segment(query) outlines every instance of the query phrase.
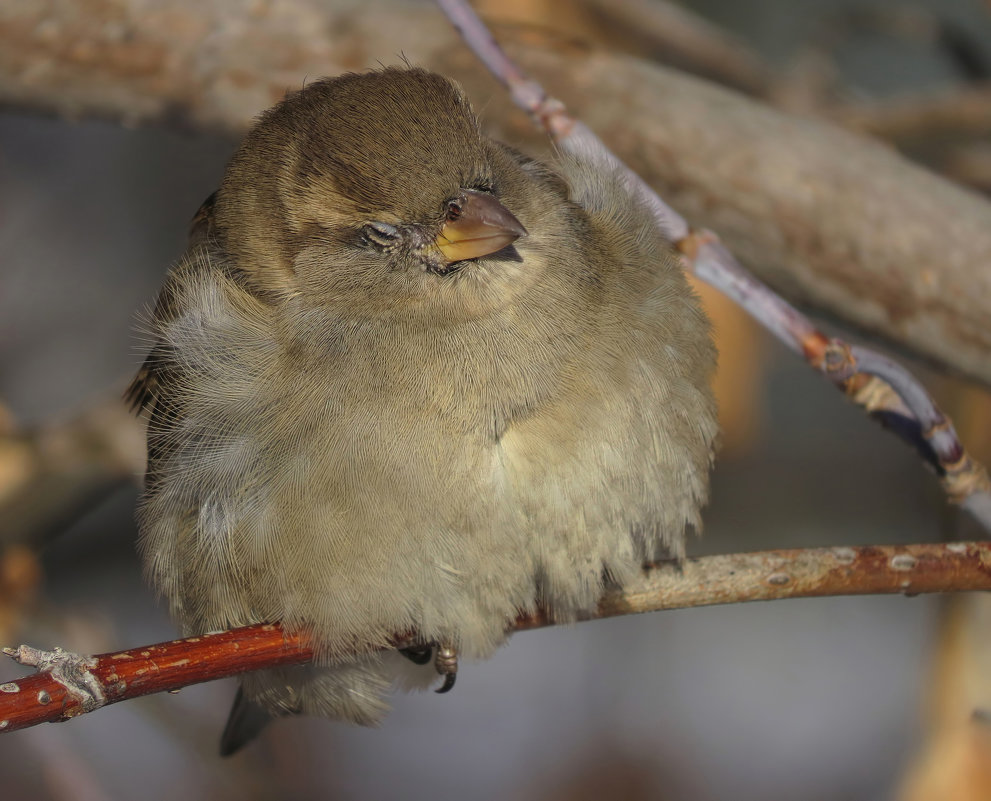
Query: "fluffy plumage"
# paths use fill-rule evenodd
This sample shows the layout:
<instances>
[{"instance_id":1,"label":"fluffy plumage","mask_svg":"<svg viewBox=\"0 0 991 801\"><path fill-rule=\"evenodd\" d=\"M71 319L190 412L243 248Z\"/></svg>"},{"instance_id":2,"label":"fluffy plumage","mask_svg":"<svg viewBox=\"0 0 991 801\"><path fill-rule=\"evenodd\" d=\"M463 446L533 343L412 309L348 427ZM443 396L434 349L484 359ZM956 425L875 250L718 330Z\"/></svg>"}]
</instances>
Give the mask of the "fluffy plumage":
<instances>
[{"instance_id":1,"label":"fluffy plumage","mask_svg":"<svg viewBox=\"0 0 991 801\"><path fill-rule=\"evenodd\" d=\"M485 658L502 642L508 621L540 602L564 619L595 605L607 581L622 584L662 551L679 555L705 501L716 422L709 380L716 360L707 322L670 248L614 175L572 158L545 165L484 137L464 95L449 80L420 70L390 69L313 83L261 116L229 166L221 188L199 216L190 247L166 280L153 319L154 346L130 393L148 411L149 470L139 513L140 548L149 576L186 634L268 620L311 631L319 653L318 665L246 675L243 695L272 714L300 712L371 724L385 713L385 694L409 666L397 653L369 653L398 632L416 631L425 643L446 642L468 657ZM449 264L437 249L439 232L462 212L457 198L499 209L512 246ZM228 751L258 725L233 732Z\"/></svg>"}]
</instances>

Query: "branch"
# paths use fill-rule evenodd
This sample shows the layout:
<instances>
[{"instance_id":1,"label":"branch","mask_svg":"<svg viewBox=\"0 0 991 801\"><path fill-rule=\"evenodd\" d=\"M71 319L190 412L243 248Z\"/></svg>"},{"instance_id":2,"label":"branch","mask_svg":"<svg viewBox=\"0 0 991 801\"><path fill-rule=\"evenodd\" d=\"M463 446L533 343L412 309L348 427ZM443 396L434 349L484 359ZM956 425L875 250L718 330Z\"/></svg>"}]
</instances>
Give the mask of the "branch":
<instances>
[{"instance_id":1,"label":"branch","mask_svg":"<svg viewBox=\"0 0 991 801\"><path fill-rule=\"evenodd\" d=\"M886 101L854 102L825 109L825 113L846 127L894 142L900 142L942 137L987 137L991 132L991 89L985 84L944 91L901 97Z\"/></svg>"},{"instance_id":2,"label":"branch","mask_svg":"<svg viewBox=\"0 0 991 801\"><path fill-rule=\"evenodd\" d=\"M624 0L620 3L610 0L583 0L577 5L597 26L597 42L603 41L611 48L657 60L665 64L752 95L768 95L773 84L773 71L758 54L736 37L685 6L669 0ZM576 4L571 1L569 11L574 12ZM548 15L557 24L552 12Z\"/></svg>"},{"instance_id":3,"label":"branch","mask_svg":"<svg viewBox=\"0 0 991 801\"><path fill-rule=\"evenodd\" d=\"M788 598L902 593L910 596L923 593L991 590L991 544L974 542L930 545L847 547L788 550L704 557L648 567L624 592L608 592L586 620L673 609ZM60 651L45 652L24 645L3 651L22 664L38 667L37 674L0 685L0 731L8 732L46 722L63 721L116 702L261 669L306 663L314 658L304 635L271 624L258 624L237 629L91 657ZM556 624L547 614L518 617L509 631L527 630ZM395 638L393 647L402 647L414 640L412 634Z\"/></svg>"},{"instance_id":4,"label":"branch","mask_svg":"<svg viewBox=\"0 0 991 801\"><path fill-rule=\"evenodd\" d=\"M693 232L685 218L666 203L586 126L568 114L562 102L548 95L538 83L529 79L507 55L465 0L436 0L465 41L494 76L506 86L515 102L550 136L561 150L592 160L620 173L630 191L652 212L658 229L682 251L686 268L736 302L784 344L797 353L902 438L912 444L937 471L950 501L963 505L991 534L991 483L986 468L967 454L949 421L911 373L880 354L824 335L799 311L751 276L711 231Z\"/></svg>"},{"instance_id":5,"label":"branch","mask_svg":"<svg viewBox=\"0 0 991 801\"><path fill-rule=\"evenodd\" d=\"M29 542L37 545L123 484L143 474L146 449L142 422L129 411L116 388L111 396L72 418L32 429L0 431L0 543Z\"/></svg>"},{"instance_id":6,"label":"branch","mask_svg":"<svg viewBox=\"0 0 991 801\"><path fill-rule=\"evenodd\" d=\"M981 268L991 259L991 203L913 165L885 147L813 120L786 115L736 94L643 61L579 47L528 30L525 42L513 43L513 56L614 148L619 156L698 226L718 230L726 244L765 281L794 300L805 302L958 372L991 385L991 270ZM485 110L489 129L517 145L540 149L539 141L448 31L431 8L408 0L338 0L331 9L323 0L284 0L276 4L247 4L234 0L165 0L157 3L108 6L99 0L53 0L53 4L0 3L0 102L68 116L100 115L128 123L177 123L226 132L242 132L256 114L310 77L364 69L404 53L411 62L457 78Z\"/></svg>"}]
</instances>

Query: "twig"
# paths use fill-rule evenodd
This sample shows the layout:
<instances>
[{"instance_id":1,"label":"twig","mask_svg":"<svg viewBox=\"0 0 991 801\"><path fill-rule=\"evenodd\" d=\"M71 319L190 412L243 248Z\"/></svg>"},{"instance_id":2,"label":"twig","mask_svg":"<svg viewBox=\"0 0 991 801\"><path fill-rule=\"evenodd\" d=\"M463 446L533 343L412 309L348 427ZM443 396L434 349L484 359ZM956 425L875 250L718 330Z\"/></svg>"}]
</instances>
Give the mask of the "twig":
<instances>
[{"instance_id":1,"label":"twig","mask_svg":"<svg viewBox=\"0 0 991 801\"><path fill-rule=\"evenodd\" d=\"M839 339L825 337L804 315L750 275L711 231L692 231L685 219L658 196L649 185L620 161L589 128L570 116L560 101L551 97L508 58L477 15L464 0L436 0L463 38L488 68L508 88L515 103L549 134L560 149L619 171L630 191L651 210L659 229L682 251L686 268L739 304L772 334L843 389L849 391L853 400L881 419L897 417L905 423L889 428L921 451L927 462L939 472L950 501L963 504L991 533L991 486L986 469L966 453L950 422L909 372L868 348L852 347ZM896 395L872 393L870 409L857 390L863 387L858 378L869 375L889 385Z\"/></svg>"},{"instance_id":2,"label":"twig","mask_svg":"<svg viewBox=\"0 0 991 801\"><path fill-rule=\"evenodd\" d=\"M145 448L143 426L122 401L120 389L114 388L112 395L72 418L29 430L0 432L0 543L22 542L37 545L129 480L135 480L143 473Z\"/></svg>"},{"instance_id":3,"label":"twig","mask_svg":"<svg viewBox=\"0 0 991 801\"><path fill-rule=\"evenodd\" d=\"M991 590L991 543L971 543L786 550L704 557L648 567L624 592L607 592L595 612L582 619L594 619L671 609L789 598L826 596ZM58 650L47 652L25 646L3 650L18 662L39 668L37 674L0 685L0 732L8 732L45 722L63 721L108 704L261 669L310 662L314 655L303 634L283 630L279 625L261 624L88 658ZM544 613L517 618L510 631L520 631L556 624ZM403 647L411 638L397 636L391 646Z\"/></svg>"}]
</instances>

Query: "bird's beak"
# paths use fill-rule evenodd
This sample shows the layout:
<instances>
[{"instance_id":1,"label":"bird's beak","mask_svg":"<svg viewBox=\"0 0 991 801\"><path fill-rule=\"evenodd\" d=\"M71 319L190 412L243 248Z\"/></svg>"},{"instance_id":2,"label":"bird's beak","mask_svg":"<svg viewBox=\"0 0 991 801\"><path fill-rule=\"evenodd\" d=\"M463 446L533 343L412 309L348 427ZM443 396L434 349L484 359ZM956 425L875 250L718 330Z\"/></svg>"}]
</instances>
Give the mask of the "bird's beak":
<instances>
[{"instance_id":1,"label":"bird's beak","mask_svg":"<svg viewBox=\"0 0 991 801\"><path fill-rule=\"evenodd\" d=\"M444 225L434 243L449 264L494 253L527 234L526 230L513 214L491 195L472 190L465 190L457 201L460 212L456 219L449 219Z\"/></svg>"}]
</instances>

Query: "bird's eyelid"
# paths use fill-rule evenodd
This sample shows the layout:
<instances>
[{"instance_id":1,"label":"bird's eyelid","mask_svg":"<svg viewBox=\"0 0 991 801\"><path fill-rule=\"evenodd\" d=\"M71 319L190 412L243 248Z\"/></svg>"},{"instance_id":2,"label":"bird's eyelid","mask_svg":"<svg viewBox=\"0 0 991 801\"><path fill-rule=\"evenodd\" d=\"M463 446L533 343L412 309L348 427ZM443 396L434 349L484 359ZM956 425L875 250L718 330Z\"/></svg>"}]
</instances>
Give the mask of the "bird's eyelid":
<instances>
[{"instance_id":1,"label":"bird's eyelid","mask_svg":"<svg viewBox=\"0 0 991 801\"><path fill-rule=\"evenodd\" d=\"M362 226L362 236L368 243L377 245L381 247L387 247L396 243L401 237L401 232L399 228L391 224L379 221L372 221Z\"/></svg>"}]
</instances>

